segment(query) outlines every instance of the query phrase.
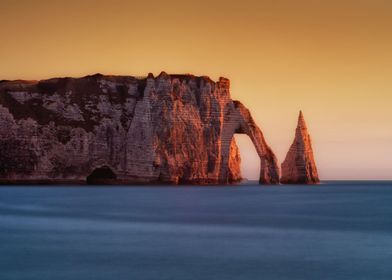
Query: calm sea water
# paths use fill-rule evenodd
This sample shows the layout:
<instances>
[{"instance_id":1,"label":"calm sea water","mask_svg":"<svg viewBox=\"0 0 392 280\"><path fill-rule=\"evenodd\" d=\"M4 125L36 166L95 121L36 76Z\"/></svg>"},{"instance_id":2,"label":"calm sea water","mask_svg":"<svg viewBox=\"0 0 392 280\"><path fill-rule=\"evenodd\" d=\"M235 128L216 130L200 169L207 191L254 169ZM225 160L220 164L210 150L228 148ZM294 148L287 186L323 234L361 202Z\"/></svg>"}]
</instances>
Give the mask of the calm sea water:
<instances>
[{"instance_id":1,"label":"calm sea water","mask_svg":"<svg viewBox=\"0 0 392 280\"><path fill-rule=\"evenodd\" d=\"M317 186L290 186L268 187L254 186L222 187L0 187L0 279L57 280L101 279L126 280L150 279L155 280L220 279L346 279L392 279L392 182L330 182Z\"/></svg>"}]
</instances>

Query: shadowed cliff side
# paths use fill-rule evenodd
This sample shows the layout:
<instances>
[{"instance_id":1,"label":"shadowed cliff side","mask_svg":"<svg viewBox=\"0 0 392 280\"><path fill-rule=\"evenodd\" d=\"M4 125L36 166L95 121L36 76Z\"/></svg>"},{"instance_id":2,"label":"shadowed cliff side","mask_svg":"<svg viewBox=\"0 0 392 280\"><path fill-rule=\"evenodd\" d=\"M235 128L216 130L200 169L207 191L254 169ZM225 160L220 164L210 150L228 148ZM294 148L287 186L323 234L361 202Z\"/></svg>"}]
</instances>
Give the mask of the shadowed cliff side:
<instances>
[{"instance_id":1,"label":"shadowed cliff side","mask_svg":"<svg viewBox=\"0 0 392 280\"><path fill-rule=\"evenodd\" d=\"M43 182L54 183L96 181L110 183L138 184L143 183L204 184L230 183L241 180L239 152L233 137L233 133L246 133L252 140L261 159L260 183L269 184L279 183L279 172L274 154L265 142L263 135L244 106L230 99L230 81L222 77L216 83L207 77L196 77L192 75L169 75L163 72L157 78L150 74L146 77L92 75L81 78L57 78L39 81L0 81L0 182Z\"/></svg>"}]
</instances>

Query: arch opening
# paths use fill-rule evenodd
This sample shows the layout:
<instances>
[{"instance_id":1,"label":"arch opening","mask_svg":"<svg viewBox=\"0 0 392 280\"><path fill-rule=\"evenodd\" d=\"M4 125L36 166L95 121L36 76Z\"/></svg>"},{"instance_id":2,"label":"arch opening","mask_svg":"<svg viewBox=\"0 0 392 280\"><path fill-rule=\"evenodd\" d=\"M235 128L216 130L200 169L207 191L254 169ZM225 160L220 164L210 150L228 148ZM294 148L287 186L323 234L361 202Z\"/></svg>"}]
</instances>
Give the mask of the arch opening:
<instances>
[{"instance_id":1,"label":"arch opening","mask_svg":"<svg viewBox=\"0 0 392 280\"><path fill-rule=\"evenodd\" d=\"M86 178L87 184L109 184L114 183L114 182L117 178L116 174L112 171L110 167L106 166L102 166L93 170L91 174Z\"/></svg>"},{"instance_id":2,"label":"arch opening","mask_svg":"<svg viewBox=\"0 0 392 280\"><path fill-rule=\"evenodd\" d=\"M235 133L233 137L235 140L240 153L241 163L240 167L242 178L243 178L242 183L251 183L257 184L259 183L261 167L261 160L253 143L250 137L246 134L241 134Z\"/></svg>"}]
</instances>

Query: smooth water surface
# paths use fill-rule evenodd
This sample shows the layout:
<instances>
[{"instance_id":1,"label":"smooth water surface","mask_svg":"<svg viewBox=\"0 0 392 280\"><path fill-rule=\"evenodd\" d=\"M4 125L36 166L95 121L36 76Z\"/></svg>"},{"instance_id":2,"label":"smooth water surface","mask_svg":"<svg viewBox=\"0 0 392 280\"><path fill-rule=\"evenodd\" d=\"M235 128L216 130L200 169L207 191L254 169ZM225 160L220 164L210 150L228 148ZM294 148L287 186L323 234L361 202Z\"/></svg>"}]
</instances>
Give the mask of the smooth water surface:
<instances>
[{"instance_id":1,"label":"smooth water surface","mask_svg":"<svg viewBox=\"0 0 392 280\"><path fill-rule=\"evenodd\" d=\"M160 279L177 280L198 279L202 280L259 279L392 279L392 182L330 182L317 186L280 186L270 187L252 186L220 187L7 187L0 187L0 279L57 280L111 279L116 280Z\"/></svg>"}]
</instances>

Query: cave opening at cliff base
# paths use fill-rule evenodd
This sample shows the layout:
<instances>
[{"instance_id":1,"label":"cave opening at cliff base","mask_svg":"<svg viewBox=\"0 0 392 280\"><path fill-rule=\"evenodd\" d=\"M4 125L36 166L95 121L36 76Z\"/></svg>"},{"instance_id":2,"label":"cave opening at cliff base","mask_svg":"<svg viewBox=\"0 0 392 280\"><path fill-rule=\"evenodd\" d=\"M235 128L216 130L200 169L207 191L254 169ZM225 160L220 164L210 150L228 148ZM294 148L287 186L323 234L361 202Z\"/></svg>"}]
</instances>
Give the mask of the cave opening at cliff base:
<instances>
[{"instance_id":1,"label":"cave opening at cliff base","mask_svg":"<svg viewBox=\"0 0 392 280\"><path fill-rule=\"evenodd\" d=\"M92 172L86 179L87 184L102 184L109 183L117 179L117 177L110 167L106 166L102 166L93 170Z\"/></svg>"}]
</instances>

